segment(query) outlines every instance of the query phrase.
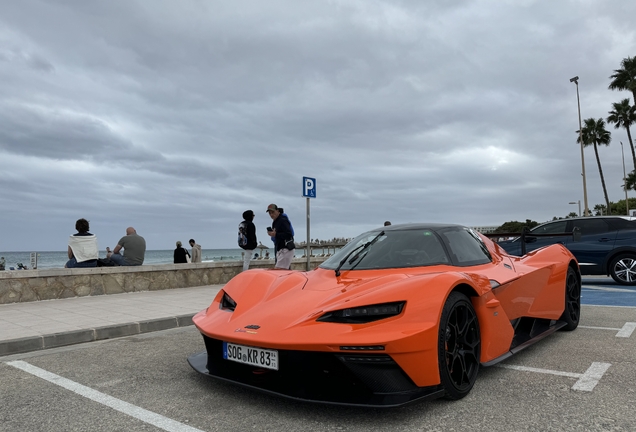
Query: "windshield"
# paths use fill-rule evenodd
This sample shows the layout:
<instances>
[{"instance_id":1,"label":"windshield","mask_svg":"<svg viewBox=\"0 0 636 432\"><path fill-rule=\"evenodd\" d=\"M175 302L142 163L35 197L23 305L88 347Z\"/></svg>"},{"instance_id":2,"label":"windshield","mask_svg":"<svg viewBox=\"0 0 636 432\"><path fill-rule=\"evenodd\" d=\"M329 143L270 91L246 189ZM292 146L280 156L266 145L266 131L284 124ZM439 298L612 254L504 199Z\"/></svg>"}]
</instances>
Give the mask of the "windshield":
<instances>
[{"instance_id":1,"label":"windshield","mask_svg":"<svg viewBox=\"0 0 636 432\"><path fill-rule=\"evenodd\" d=\"M357 248L362 250L355 252L343 263L341 269L346 270L356 269L361 270L423 266L446 263L450 262L440 240L434 232L428 229L415 229L417 230L388 231L378 237L381 232L377 230L362 234L353 240L322 264L319 268L335 270L345 257ZM364 245L374 240L378 236L377 241L366 248L362 249Z\"/></svg>"}]
</instances>

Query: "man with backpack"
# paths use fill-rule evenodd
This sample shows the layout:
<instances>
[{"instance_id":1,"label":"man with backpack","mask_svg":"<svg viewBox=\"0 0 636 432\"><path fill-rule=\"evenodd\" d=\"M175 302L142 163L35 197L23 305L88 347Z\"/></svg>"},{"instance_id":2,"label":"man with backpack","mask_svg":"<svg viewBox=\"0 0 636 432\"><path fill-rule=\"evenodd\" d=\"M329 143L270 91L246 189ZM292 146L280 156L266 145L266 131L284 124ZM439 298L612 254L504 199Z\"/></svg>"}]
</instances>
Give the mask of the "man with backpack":
<instances>
[{"instance_id":1,"label":"man with backpack","mask_svg":"<svg viewBox=\"0 0 636 432\"><path fill-rule=\"evenodd\" d=\"M253 210L248 210L242 213L243 221L239 224L238 237L238 246L245 250L244 255L243 271L248 271L253 252L257 245L256 229L253 222L254 214Z\"/></svg>"}]
</instances>

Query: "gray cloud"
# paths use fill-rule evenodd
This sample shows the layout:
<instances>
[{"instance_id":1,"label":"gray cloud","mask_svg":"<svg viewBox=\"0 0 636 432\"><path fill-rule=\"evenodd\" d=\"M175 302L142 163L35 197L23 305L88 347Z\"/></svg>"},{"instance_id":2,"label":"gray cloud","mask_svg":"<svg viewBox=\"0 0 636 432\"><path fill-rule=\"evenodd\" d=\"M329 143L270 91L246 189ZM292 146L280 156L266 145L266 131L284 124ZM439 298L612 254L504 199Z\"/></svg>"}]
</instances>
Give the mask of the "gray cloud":
<instances>
[{"instance_id":1,"label":"gray cloud","mask_svg":"<svg viewBox=\"0 0 636 432\"><path fill-rule=\"evenodd\" d=\"M579 74L582 117L606 117L612 103L632 95L607 90L610 75L624 57L636 55L636 34L632 22L636 5L623 0L611 8L601 3L517 1L446 2L380 1L260 2L119 0L104 2L26 0L0 3L0 206L0 250L63 249L77 217L87 217L105 245L117 241L126 226L133 225L148 238L150 249L172 248L175 240L194 237L205 247L234 247L235 227L244 209L256 210L259 233L269 224L264 209L271 201L285 207L299 233L305 233L305 201L301 196L301 176L318 178L318 198L312 201L312 237L351 236L384 222L446 221L474 225L498 225L509 220L545 220L577 210L567 202L582 199L581 162L575 132L578 128L575 86L568 79ZM623 199L620 141L627 143L625 131L611 128L613 143L599 151L611 201ZM603 203L602 189L592 150L585 150L589 204Z\"/></svg>"}]
</instances>

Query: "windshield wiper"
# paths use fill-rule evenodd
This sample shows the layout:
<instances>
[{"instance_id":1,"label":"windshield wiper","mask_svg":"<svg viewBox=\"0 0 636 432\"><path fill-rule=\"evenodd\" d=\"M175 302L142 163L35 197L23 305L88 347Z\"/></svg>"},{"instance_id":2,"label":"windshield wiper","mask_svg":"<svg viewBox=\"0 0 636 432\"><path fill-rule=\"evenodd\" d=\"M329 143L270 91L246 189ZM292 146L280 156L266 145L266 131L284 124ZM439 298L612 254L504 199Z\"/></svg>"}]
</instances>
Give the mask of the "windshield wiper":
<instances>
[{"instance_id":1,"label":"windshield wiper","mask_svg":"<svg viewBox=\"0 0 636 432\"><path fill-rule=\"evenodd\" d=\"M338 277L340 276L340 270L347 260L354 252L359 251L356 255L349 260L349 265L356 260L364 250L373 245L381 236L385 234L384 230L378 234L378 235L368 242L355 248L348 253L340 262L338 266L335 270L335 276Z\"/></svg>"}]
</instances>

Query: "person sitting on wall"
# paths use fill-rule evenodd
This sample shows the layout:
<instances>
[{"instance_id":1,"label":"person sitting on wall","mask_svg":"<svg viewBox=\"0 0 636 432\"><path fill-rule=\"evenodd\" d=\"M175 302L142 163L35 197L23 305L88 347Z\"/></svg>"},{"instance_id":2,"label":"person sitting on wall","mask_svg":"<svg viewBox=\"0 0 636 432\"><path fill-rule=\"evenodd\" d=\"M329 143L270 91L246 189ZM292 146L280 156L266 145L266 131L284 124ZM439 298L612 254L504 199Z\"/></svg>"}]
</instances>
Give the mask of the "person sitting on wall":
<instances>
[{"instance_id":1,"label":"person sitting on wall","mask_svg":"<svg viewBox=\"0 0 636 432\"><path fill-rule=\"evenodd\" d=\"M128 227L126 230L126 235L120 239L111 256L110 259L118 265L123 266L137 266L143 264L146 250L146 243L145 239L137 234L136 230L132 227ZM123 247L126 255L121 255L120 252Z\"/></svg>"},{"instance_id":2,"label":"person sitting on wall","mask_svg":"<svg viewBox=\"0 0 636 432\"><path fill-rule=\"evenodd\" d=\"M96 267L99 251L97 244L97 237L93 234L89 233L89 221L83 218L76 221L75 227L78 232L70 236L68 246L68 253L69 261L65 264L64 268L77 268Z\"/></svg>"},{"instance_id":3,"label":"person sitting on wall","mask_svg":"<svg viewBox=\"0 0 636 432\"><path fill-rule=\"evenodd\" d=\"M180 263L187 263L189 262L188 257L189 259L190 255L186 249L182 247L182 242L177 240L176 244L176 248L173 255L174 260L173 261L175 264Z\"/></svg>"},{"instance_id":4,"label":"person sitting on wall","mask_svg":"<svg viewBox=\"0 0 636 432\"><path fill-rule=\"evenodd\" d=\"M194 263L200 263L202 262L201 253L202 249L200 245L196 243L194 239L189 239L189 243L192 248L192 257L191 262Z\"/></svg>"}]
</instances>

